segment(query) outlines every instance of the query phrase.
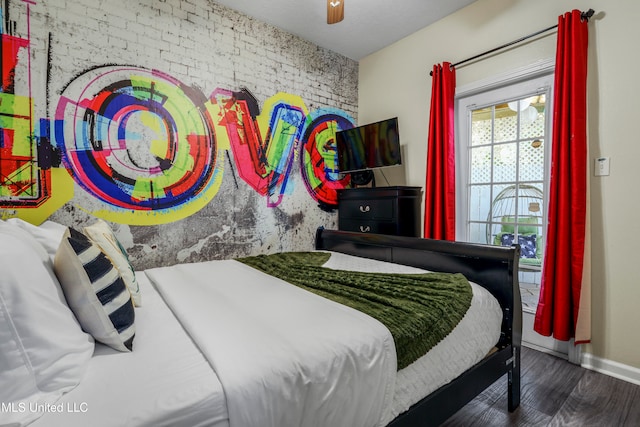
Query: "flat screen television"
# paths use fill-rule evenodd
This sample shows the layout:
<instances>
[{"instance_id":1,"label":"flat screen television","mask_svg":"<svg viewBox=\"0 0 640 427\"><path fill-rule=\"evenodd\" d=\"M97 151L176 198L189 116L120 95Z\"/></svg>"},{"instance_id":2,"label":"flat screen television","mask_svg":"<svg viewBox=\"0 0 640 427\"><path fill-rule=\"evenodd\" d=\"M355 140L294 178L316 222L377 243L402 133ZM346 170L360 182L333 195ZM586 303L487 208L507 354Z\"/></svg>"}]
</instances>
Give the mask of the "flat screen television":
<instances>
[{"instance_id":1,"label":"flat screen television","mask_svg":"<svg viewBox=\"0 0 640 427\"><path fill-rule=\"evenodd\" d=\"M346 173L356 172L397 165L401 165L401 153L397 117L336 132L336 146L339 172Z\"/></svg>"}]
</instances>

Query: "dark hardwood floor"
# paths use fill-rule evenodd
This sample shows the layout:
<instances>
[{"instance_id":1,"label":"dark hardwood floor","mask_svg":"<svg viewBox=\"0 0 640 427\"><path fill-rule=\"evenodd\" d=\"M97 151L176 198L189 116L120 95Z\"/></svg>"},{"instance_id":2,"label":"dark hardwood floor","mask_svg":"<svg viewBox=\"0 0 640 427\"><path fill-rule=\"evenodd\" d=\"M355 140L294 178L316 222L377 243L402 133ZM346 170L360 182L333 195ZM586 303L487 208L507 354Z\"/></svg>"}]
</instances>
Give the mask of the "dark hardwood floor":
<instances>
[{"instance_id":1,"label":"dark hardwood floor","mask_svg":"<svg viewBox=\"0 0 640 427\"><path fill-rule=\"evenodd\" d=\"M508 413L506 393L507 383L506 376L480 395L447 421L443 426L552 426L599 427L640 426L640 386L636 385L585 369L554 356L523 347L521 360L522 372L521 401L520 407L513 413Z\"/></svg>"}]
</instances>

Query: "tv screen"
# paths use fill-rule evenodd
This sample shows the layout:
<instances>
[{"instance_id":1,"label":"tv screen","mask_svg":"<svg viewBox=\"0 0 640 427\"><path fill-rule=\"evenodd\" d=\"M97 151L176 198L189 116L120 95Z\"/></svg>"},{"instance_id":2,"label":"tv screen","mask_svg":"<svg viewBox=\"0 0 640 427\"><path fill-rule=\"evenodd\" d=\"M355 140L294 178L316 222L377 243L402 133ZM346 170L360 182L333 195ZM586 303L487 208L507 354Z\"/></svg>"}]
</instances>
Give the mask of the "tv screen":
<instances>
[{"instance_id":1,"label":"tv screen","mask_svg":"<svg viewBox=\"0 0 640 427\"><path fill-rule=\"evenodd\" d=\"M338 168L340 173L346 173L397 165L401 165L401 156L397 117L336 132L336 146L338 158Z\"/></svg>"}]
</instances>

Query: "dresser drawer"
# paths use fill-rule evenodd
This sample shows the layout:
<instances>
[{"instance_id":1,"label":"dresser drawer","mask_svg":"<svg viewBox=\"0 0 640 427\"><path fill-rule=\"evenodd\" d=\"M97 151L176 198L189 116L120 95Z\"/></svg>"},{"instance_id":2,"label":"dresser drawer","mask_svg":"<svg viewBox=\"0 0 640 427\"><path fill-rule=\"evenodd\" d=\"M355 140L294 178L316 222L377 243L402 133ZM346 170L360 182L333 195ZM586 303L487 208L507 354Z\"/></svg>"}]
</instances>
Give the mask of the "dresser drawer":
<instances>
[{"instance_id":1,"label":"dresser drawer","mask_svg":"<svg viewBox=\"0 0 640 427\"><path fill-rule=\"evenodd\" d=\"M353 219L339 219L338 229L346 231L354 231L357 233L370 233L391 234L395 234L396 224L392 222L369 221Z\"/></svg>"},{"instance_id":2,"label":"dresser drawer","mask_svg":"<svg viewBox=\"0 0 640 427\"><path fill-rule=\"evenodd\" d=\"M340 216L346 218L366 220L392 220L396 217L395 208L396 202L392 199L375 199L363 200L344 200L339 204Z\"/></svg>"}]
</instances>

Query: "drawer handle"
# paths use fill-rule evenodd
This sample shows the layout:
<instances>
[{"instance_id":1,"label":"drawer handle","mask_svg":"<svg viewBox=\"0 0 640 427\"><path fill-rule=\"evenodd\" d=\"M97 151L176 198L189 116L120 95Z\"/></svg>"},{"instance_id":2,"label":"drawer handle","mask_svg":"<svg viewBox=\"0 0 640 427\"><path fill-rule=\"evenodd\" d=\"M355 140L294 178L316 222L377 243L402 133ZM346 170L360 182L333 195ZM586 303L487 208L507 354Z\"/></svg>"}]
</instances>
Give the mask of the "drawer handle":
<instances>
[{"instance_id":1,"label":"drawer handle","mask_svg":"<svg viewBox=\"0 0 640 427\"><path fill-rule=\"evenodd\" d=\"M364 233L371 231L371 227L369 226L361 226L363 225L359 226L360 231Z\"/></svg>"},{"instance_id":2,"label":"drawer handle","mask_svg":"<svg viewBox=\"0 0 640 427\"><path fill-rule=\"evenodd\" d=\"M359 206L360 212L365 213L370 211L370 207L369 205L363 206L361 205Z\"/></svg>"}]
</instances>

